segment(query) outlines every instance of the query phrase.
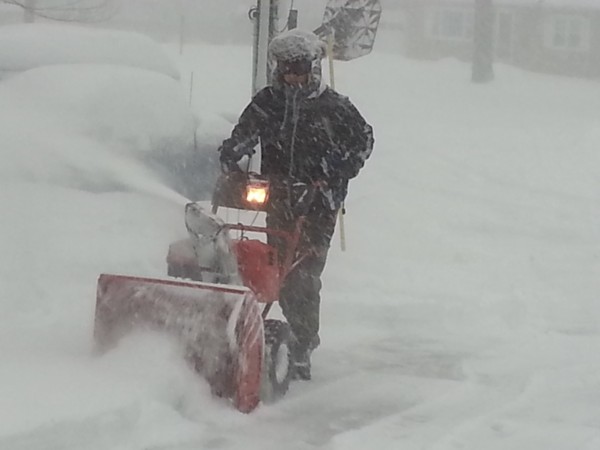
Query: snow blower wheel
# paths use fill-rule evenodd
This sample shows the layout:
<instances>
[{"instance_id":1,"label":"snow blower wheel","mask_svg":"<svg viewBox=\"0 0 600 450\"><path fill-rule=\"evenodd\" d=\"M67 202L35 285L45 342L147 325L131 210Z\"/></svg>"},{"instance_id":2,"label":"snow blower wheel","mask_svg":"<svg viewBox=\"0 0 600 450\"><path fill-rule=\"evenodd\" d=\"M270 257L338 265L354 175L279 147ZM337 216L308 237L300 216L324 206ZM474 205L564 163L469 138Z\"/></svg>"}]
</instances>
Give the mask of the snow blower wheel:
<instances>
[{"instance_id":1,"label":"snow blower wheel","mask_svg":"<svg viewBox=\"0 0 600 450\"><path fill-rule=\"evenodd\" d=\"M289 325L285 322L278 320L268 319L264 321L265 341L264 377L263 381L262 398L264 402L272 402L282 397L287 393L292 376L292 369L290 349L291 331Z\"/></svg>"}]
</instances>

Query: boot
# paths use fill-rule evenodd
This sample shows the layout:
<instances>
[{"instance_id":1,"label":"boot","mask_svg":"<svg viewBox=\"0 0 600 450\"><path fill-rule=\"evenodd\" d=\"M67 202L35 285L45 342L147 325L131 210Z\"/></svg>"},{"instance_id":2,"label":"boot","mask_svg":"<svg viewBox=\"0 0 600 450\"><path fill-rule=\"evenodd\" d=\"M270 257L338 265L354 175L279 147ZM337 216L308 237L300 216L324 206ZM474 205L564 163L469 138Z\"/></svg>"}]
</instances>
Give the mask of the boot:
<instances>
[{"instance_id":1,"label":"boot","mask_svg":"<svg viewBox=\"0 0 600 450\"><path fill-rule=\"evenodd\" d=\"M320 339L317 333L310 341L307 345L301 345L295 337L293 340L291 346L291 360L293 368L293 379L300 380L311 380L311 362L310 358L313 351L315 349L320 345Z\"/></svg>"},{"instance_id":2,"label":"boot","mask_svg":"<svg viewBox=\"0 0 600 450\"><path fill-rule=\"evenodd\" d=\"M292 354L292 362L294 371L293 375L294 379L305 380L311 380L311 364L310 357L311 351L307 349L305 350L300 350L296 349Z\"/></svg>"}]
</instances>

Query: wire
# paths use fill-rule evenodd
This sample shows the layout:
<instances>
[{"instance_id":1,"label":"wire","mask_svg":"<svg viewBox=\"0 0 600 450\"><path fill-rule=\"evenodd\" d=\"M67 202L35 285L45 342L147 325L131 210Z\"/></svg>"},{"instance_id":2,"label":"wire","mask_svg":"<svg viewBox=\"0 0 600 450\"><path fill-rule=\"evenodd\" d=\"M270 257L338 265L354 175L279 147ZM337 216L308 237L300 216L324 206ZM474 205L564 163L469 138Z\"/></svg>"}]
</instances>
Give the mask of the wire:
<instances>
[{"instance_id":1,"label":"wire","mask_svg":"<svg viewBox=\"0 0 600 450\"><path fill-rule=\"evenodd\" d=\"M255 225L257 219L259 216L260 211L256 211L254 217L251 221L250 226L254 226L254 223Z\"/></svg>"}]
</instances>

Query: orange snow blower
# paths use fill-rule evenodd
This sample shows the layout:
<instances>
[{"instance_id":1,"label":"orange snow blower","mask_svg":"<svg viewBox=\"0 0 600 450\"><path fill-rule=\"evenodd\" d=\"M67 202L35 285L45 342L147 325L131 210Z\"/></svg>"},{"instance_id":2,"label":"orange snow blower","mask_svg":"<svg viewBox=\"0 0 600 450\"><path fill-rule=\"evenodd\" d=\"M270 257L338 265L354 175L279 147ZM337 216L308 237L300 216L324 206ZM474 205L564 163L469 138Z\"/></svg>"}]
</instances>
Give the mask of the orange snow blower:
<instances>
[{"instance_id":1,"label":"orange snow blower","mask_svg":"<svg viewBox=\"0 0 600 450\"><path fill-rule=\"evenodd\" d=\"M217 183L210 212L205 211L200 204L193 202L185 205L185 223L189 237L171 244L167 255L168 277L159 279L107 274L102 274L98 280L94 337L99 350L105 350L115 345L122 336L136 328L155 329L175 336L185 348L186 358L194 369L208 381L215 395L230 399L236 408L243 412L250 412L262 401L272 401L286 394L293 375L290 357L291 330L286 322L267 318L270 308L278 299L283 281L295 265L307 255L296 252L304 220L301 210L310 204L314 191L312 187L297 183L284 187L288 193L297 192L295 204L299 213L294 228L288 231L238 223L227 223L216 215L220 206L245 211L269 211L272 185L258 175L239 173L221 177ZM232 239L230 231L236 232L239 236Z\"/></svg>"}]
</instances>

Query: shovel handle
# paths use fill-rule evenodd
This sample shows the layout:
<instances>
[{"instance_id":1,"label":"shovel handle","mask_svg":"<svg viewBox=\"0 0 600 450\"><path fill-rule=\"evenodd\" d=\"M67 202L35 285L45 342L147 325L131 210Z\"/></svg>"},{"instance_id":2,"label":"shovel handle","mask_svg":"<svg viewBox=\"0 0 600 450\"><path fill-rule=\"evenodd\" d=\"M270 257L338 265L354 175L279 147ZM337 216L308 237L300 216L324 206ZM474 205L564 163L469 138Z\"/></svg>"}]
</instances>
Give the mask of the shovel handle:
<instances>
[{"instance_id":1,"label":"shovel handle","mask_svg":"<svg viewBox=\"0 0 600 450\"><path fill-rule=\"evenodd\" d=\"M346 251L346 246L345 227L344 218L345 212L345 208L343 204L342 204L341 208L338 210L338 214L340 226L340 246L342 251Z\"/></svg>"}]
</instances>

